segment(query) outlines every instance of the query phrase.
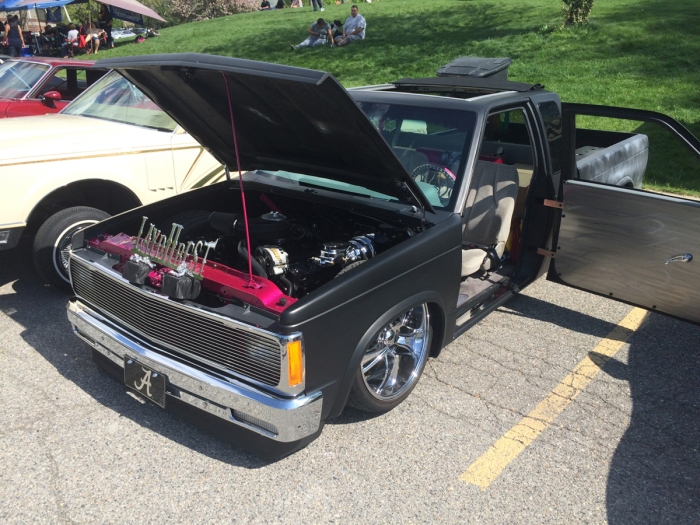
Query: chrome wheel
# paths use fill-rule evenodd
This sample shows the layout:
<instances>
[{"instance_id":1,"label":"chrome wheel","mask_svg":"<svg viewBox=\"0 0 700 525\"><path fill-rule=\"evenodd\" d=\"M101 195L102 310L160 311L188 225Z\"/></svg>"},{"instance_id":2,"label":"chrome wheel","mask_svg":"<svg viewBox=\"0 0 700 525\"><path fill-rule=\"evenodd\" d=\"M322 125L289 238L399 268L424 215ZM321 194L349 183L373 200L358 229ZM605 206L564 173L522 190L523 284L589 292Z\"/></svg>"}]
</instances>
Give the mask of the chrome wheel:
<instances>
[{"instance_id":1,"label":"chrome wheel","mask_svg":"<svg viewBox=\"0 0 700 525\"><path fill-rule=\"evenodd\" d=\"M388 402L396 400L408 392L420 376L428 356L430 336L429 312L426 303L409 310L381 329L373 341L366 350L361 361L361 374L367 391L377 400Z\"/></svg>"},{"instance_id":2,"label":"chrome wheel","mask_svg":"<svg viewBox=\"0 0 700 525\"><path fill-rule=\"evenodd\" d=\"M60 233L53 246L53 262L56 272L66 283L70 283L68 272L70 253L72 247L71 238L76 232L100 221L97 220L84 220L76 223L72 224Z\"/></svg>"}]
</instances>

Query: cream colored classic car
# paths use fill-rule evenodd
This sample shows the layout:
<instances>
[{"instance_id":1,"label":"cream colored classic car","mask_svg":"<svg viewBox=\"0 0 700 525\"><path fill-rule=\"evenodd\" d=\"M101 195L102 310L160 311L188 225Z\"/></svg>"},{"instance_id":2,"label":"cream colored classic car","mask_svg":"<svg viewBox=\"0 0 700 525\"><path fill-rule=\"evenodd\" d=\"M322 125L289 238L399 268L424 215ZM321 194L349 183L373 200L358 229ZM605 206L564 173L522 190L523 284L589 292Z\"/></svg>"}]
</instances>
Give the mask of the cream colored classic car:
<instances>
[{"instance_id":1,"label":"cream colored classic car","mask_svg":"<svg viewBox=\"0 0 700 525\"><path fill-rule=\"evenodd\" d=\"M16 247L22 235L35 235L33 251L36 268L45 280L57 286L67 288L69 284L67 269L71 235L78 230L114 214L220 180L225 176L223 166L165 113L132 84L116 73L109 73L58 114L0 120L0 134L3 138L0 153L0 251Z\"/></svg>"}]
</instances>

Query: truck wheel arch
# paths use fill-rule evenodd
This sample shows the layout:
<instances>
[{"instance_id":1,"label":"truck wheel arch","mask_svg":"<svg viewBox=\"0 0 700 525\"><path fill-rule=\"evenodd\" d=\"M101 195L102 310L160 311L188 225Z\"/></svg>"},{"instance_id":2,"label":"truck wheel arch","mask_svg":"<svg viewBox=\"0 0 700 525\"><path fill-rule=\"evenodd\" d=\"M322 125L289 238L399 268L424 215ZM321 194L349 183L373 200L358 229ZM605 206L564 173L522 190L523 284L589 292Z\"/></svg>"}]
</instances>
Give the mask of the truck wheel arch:
<instances>
[{"instance_id":1,"label":"truck wheel arch","mask_svg":"<svg viewBox=\"0 0 700 525\"><path fill-rule=\"evenodd\" d=\"M429 309L430 321L433 334L428 358L437 356L440 351L445 340L445 311L442 299L436 292L426 291L408 298L398 303L375 321L365 332L358 342L347 366L331 411L328 417L337 417L342 413L348 399L356 370L366 347L379 330L393 319L408 309L423 303L427 303Z\"/></svg>"}]
</instances>

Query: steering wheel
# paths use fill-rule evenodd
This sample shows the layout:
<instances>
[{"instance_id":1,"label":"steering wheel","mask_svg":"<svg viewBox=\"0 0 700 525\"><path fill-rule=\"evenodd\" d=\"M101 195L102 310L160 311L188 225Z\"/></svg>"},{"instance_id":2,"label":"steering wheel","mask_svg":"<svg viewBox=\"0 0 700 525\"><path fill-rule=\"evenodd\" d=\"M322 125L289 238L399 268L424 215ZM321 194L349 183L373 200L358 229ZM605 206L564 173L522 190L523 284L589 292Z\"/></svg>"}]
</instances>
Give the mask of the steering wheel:
<instances>
[{"instance_id":1,"label":"steering wheel","mask_svg":"<svg viewBox=\"0 0 700 525\"><path fill-rule=\"evenodd\" d=\"M431 185L436 188L438 195L443 206L448 204L453 190L456 177L450 170L437 164L428 163L417 166L411 174L415 182L423 182Z\"/></svg>"}]
</instances>

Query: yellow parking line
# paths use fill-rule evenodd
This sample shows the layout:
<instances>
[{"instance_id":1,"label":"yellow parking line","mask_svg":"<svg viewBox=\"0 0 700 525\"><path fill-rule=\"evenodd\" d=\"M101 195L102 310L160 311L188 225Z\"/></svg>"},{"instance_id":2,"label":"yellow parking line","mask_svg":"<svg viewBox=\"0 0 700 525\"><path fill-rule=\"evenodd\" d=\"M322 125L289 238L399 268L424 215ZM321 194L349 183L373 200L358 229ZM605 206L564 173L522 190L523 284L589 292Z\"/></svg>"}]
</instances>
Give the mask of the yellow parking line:
<instances>
[{"instance_id":1,"label":"yellow parking line","mask_svg":"<svg viewBox=\"0 0 700 525\"><path fill-rule=\"evenodd\" d=\"M565 377L535 409L523 418L478 459L460 476L460 480L479 487L484 490L497 478L510 462L514 459L544 431L594 378L606 362L616 354L634 332L642 325L648 314L646 310L635 308L616 326L600 344L579 363L570 374Z\"/></svg>"}]
</instances>

